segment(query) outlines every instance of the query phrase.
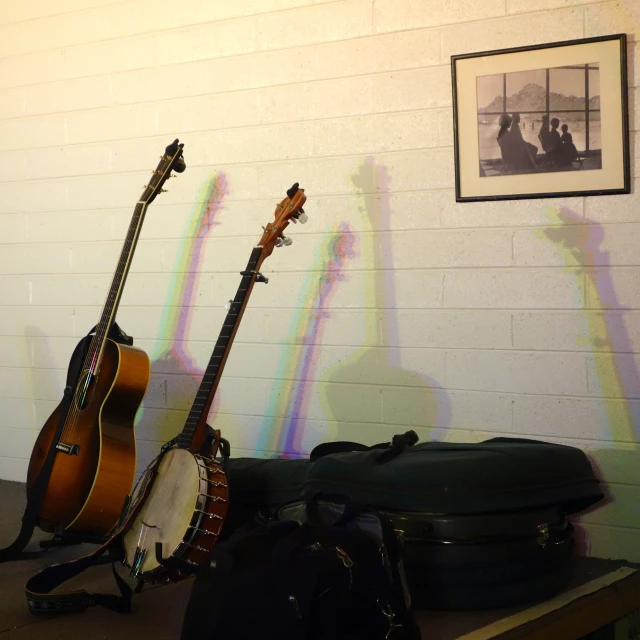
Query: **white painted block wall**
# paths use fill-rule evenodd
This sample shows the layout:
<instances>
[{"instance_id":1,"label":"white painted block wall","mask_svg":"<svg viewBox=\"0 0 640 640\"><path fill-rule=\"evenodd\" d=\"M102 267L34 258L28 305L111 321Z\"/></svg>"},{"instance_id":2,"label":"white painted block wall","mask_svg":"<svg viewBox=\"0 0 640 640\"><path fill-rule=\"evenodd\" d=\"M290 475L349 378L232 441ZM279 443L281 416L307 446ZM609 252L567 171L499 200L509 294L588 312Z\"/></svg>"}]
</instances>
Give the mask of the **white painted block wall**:
<instances>
[{"instance_id":1,"label":"white painted block wall","mask_svg":"<svg viewBox=\"0 0 640 640\"><path fill-rule=\"evenodd\" d=\"M78 339L97 321L135 203L165 146L178 136L185 144L186 169L150 207L117 319L152 359L152 377L138 424L140 468L181 426L247 258L285 191L296 180L307 190L309 223L290 227L293 246L277 250L264 266L271 283L256 287L229 359L212 418L239 455L303 454L320 441L339 437L373 443L414 427L424 439L472 441L508 434L578 445L588 451L606 483L612 502L581 518L589 554L640 561L640 339L639 201L636 195L472 204L455 204L450 65L451 54L623 32L628 33L632 168L636 177L637 102L640 68L636 33L640 24L640 3L557 0L325 0L182 0L2 0L0 28L0 478L23 481L34 438L61 395L69 357Z\"/></svg>"}]
</instances>

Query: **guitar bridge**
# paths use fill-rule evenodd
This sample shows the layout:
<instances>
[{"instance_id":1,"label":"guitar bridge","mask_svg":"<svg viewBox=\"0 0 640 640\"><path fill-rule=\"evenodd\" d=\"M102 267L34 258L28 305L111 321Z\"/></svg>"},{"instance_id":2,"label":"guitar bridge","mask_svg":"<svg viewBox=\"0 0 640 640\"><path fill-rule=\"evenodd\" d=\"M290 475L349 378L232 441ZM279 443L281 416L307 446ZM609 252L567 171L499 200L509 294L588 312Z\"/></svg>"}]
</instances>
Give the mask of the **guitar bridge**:
<instances>
[{"instance_id":1,"label":"guitar bridge","mask_svg":"<svg viewBox=\"0 0 640 640\"><path fill-rule=\"evenodd\" d=\"M70 444L63 442L58 442L56 446L57 450L69 455L78 455L81 447L77 444Z\"/></svg>"}]
</instances>

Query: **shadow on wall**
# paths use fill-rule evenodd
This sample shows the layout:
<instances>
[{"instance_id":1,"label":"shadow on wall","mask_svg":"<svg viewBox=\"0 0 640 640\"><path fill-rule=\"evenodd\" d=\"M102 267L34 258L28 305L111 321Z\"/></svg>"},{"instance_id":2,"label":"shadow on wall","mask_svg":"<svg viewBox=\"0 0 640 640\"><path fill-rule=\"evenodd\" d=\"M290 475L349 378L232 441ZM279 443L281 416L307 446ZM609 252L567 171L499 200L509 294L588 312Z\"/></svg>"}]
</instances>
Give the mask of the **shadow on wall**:
<instances>
[{"instance_id":1,"label":"shadow on wall","mask_svg":"<svg viewBox=\"0 0 640 640\"><path fill-rule=\"evenodd\" d=\"M451 411L448 396L436 381L403 367L398 333L395 276L390 229L391 210L389 194L391 181L386 166L377 163L373 157L367 156L350 178L358 196L360 213L368 224L371 232L362 234L363 261L366 266L365 279L365 307L376 310L378 326L368 327L364 342L368 345L352 353L327 370L325 376L325 412L336 424L334 439L353 439L350 430L354 423L361 423L367 434L364 438L367 444L388 440L396 433L412 428L417 431L421 441L428 440L429 429L434 427L445 428L450 425Z\"/></svg>"},{"instance_id":2,"label":"shadow on wall","mask_svg":"<svg viewBox=\"0 0 640 640\"><path fill-rule=\"evenodd\" d=\"M164 443L181 432L204 373L196 364L188 351L187 343L195 306L195 302L200 276L199 265L202 260L205 240L214 226L219 224L218 219L228 188L225 174L219 171L206 181L202 188L199 209L190 217L173 270L174 278L169 290L161 324L161 332L157 339L160 345L156 353L150 356L152 380L143 407L139 413L136 428L139 440ZM158 391L151 388L156 378L168 380L172 402L177 402L180 407L146 407L149 396L164 396L168 390ZM151 460L138 457L138 471L145 468ZM218 393L212 406L211 415L218 409ZM212 329L211 351L218 336Z\"/></svg>"},{"instance_id":3,"label":"shadow on wall","mask_svg":"<svg viewBox=\"0 0 640 640\"><path fill-rule=\"evenodd\" d=\"M607 481L605 500L580 516L584 523L594 525L588 537L581 531L581 553L590 552L600 556L617 557L628 554L627 550L637 549L640 538L640 510L634 508L640 488L640 453L637 448L638 436L640 432L640 401L640 378L624 316L625 308L620 305L611 277L609 253L601 248L605 234L602 225L585 220L568 208L554 209L548 212L554 225L542 230L544 237L554 245L571 273L576 279L577 290L581 292L586 331L578 346L589 350L588 385L590 394L599 401L603 427L602 439L612 441L613 447L606 449L589 448L588 454L599 478ZM640 560L639 556L628 559Z\"/></svg>"},{"instance_id":4,"label":"shadow on wall","mask_svg":"<svg viewBox=\"0 0 640 640\"><path fill-rule=\"evenodd\" d=\"M266 415L274 416L272 425L264 429L257 446L259 450L281 453L283 457L299 457L304 455L305 426L309 416L309 408L326 325L331 316L331 300L338 284L347 277L344 272L345 266L356 254L356 236L348 223L343 221L323 239L316 252L316 258L306 282L301 288L299 310L293 317L286 342L297 346L294 350L287 350L278 367L279 387L275 387Z\"/></svg>"},{"instance_id":5,"label":"shadow on wall","mask_svg":"<svg viewBox=\"0 0 640 640\"><path fill-rule=\"evenodd\" d=\"M28 440L29 449L28 454L29 460L36 440L41 430L53 411L62 400L65 383L68 371L68 364L62 377L56 373L55 365L50 346L51 336L47 335L37 326L29 325L24 328L25 346L22 354L24 365L20 370L24 378L25 400L33 414L35 422L35 430L29 429ZM70 360L75 344L68 356Z\"/></svg>"}]
</instances>

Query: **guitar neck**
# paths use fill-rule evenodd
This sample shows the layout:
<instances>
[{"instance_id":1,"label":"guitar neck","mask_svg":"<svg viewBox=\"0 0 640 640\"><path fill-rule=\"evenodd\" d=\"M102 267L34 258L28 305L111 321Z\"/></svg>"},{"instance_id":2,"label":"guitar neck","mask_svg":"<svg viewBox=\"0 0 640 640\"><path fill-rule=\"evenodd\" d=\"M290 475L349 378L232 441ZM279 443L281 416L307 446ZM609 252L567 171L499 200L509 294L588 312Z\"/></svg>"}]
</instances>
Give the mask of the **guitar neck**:
<instances>
[{"instance_id":1,"label":"guitar neck","mask_svg":"<svg viewBox=\"0 0 640 640\"><path fill-rule=\"evenodd\" d=\"M136 205L120 256L104 306L85 360L85 368L93 374L97 373L97 369L99 365L108 333L114 321L136 247L140 234L148 203L141 201Z\"/></svg>"},{"instance_id":2,"label":"guitar neck","mask_svg":"<svg viewBox=\"0 0 640 640\"><path fill-rule=\"evenodd\" d=\"M207 434L207 427L206 422L229 352L252 290L258 276L257 272L263 250L263 246L256 246L253 250L248 263L242 274L242 279L225 319L223 325L184 427L178 438L179 446L195 451L199 450Z\"/></svg>"}]
</instances>

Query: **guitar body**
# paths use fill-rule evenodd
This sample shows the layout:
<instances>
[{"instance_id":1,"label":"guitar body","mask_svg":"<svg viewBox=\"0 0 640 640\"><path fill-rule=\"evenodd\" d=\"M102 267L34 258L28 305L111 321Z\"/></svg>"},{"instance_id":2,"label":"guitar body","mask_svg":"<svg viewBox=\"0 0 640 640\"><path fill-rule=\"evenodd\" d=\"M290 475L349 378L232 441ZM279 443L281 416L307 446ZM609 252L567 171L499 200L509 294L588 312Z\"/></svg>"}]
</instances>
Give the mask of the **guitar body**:
<instances>
[{"instance_id":1,"label":"guitar body","mask_svg":"<svg viewBox=\"0 0 640 640\"><path fill-rule=\"evenodd\" d=\"M79 446L76 454L57 451L51 475L40 510L38 527L47 532L65 532L103 537L117 524L123 504L133 484L136 467L136 450L134 421L150 380L150 363L146 352L107 339L98 377L91 383L84 408L79 409L73 402L68 412L78 412L72 432L63 439L71 444ZM43 465L49 451L53 447L61 409L60 404L52 413L44 425L33 448L27 475L27 492L29 493Z\"/></svg>"}]
</instances>

